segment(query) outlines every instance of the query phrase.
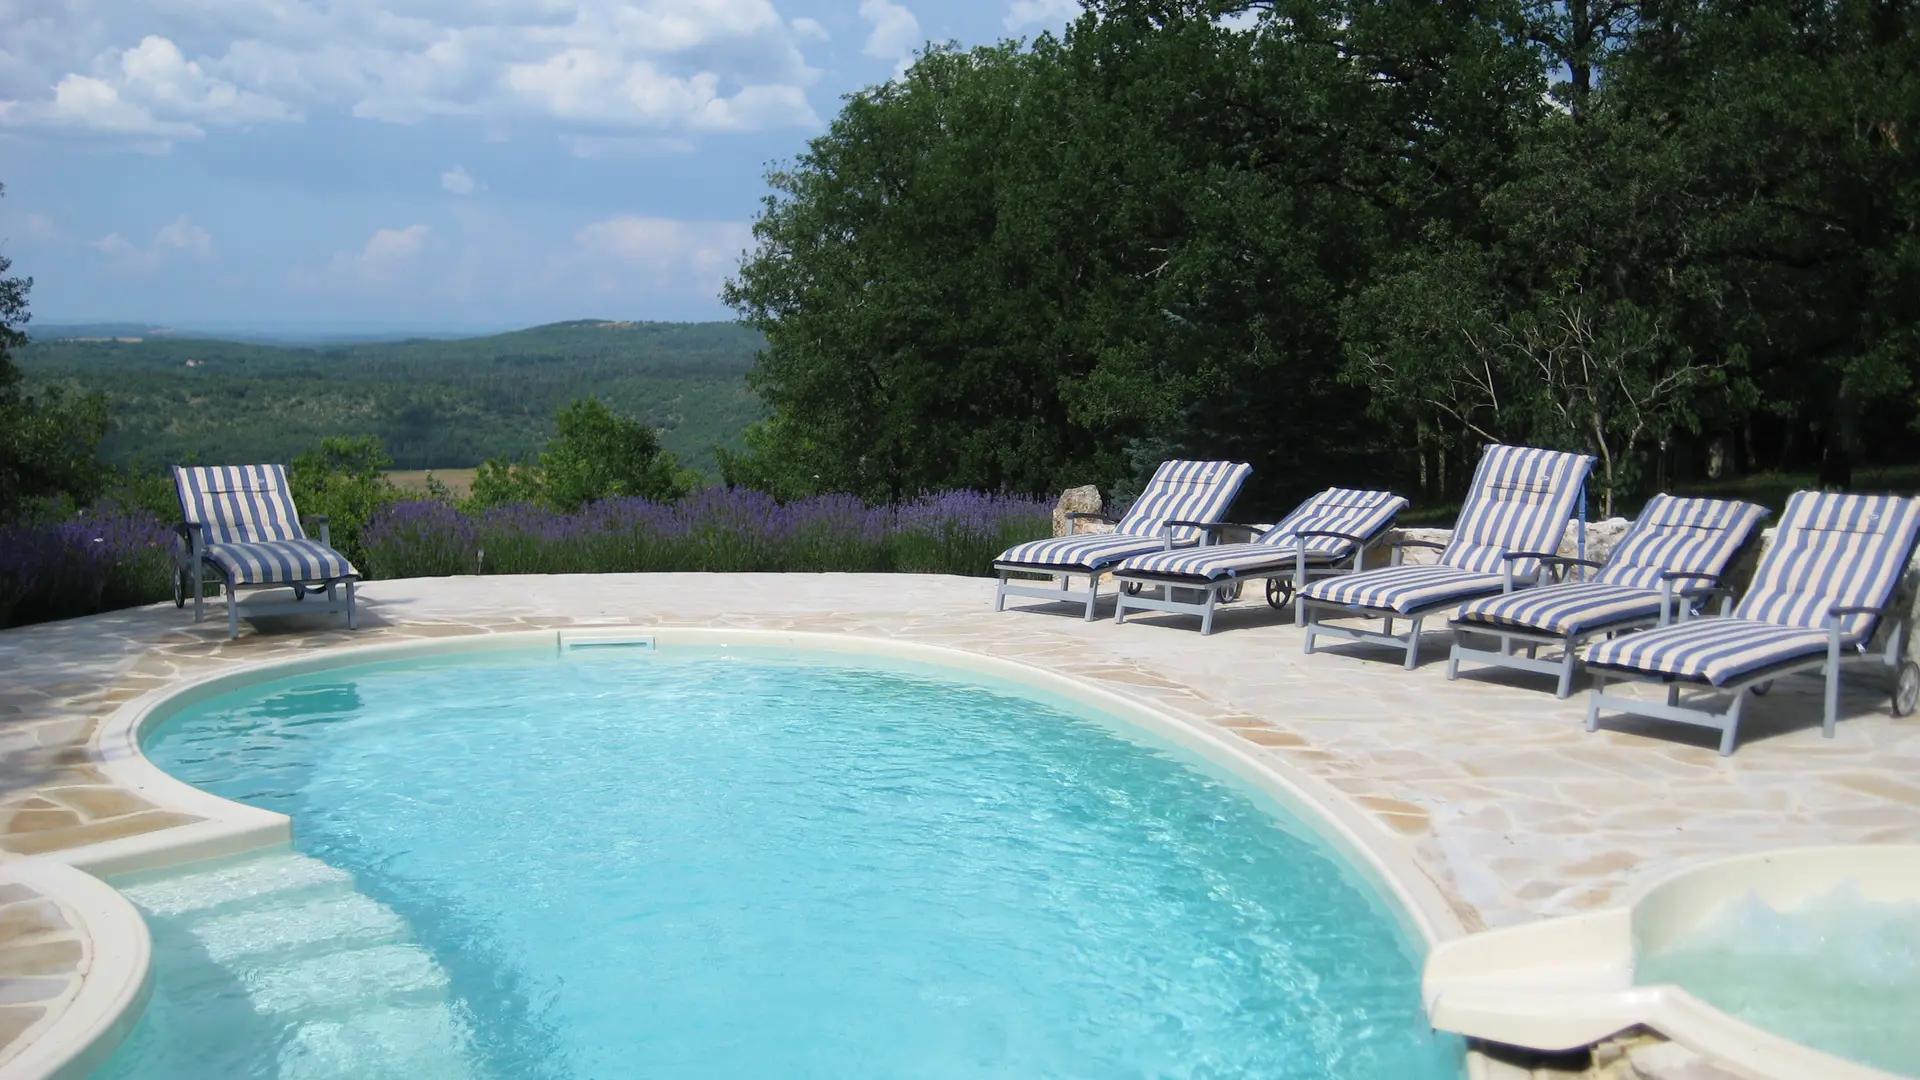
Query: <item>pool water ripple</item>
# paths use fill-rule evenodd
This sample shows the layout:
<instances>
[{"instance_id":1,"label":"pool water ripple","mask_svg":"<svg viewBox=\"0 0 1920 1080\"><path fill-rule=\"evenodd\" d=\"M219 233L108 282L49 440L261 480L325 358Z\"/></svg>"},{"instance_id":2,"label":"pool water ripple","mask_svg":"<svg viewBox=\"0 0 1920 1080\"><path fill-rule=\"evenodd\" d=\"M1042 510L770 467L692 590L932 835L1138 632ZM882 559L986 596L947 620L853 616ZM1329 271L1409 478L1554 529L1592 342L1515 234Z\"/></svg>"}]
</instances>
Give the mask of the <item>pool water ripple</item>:
<instances>
[{"instance_id":1,"label":"pool water ripple","mask_svg":"<svg viewBox=\"0 0 1920 1080\"><path fill-rule=\"evenodd\" d=\"M170 772L215 793L293 816L297 852L130 884L156 928L158 984L149 1016L102 1076L120 1080L203 1077L213 1054L234 1077L895 1077L1440 1078L1460 1075L1459 1044L1430 1034L1418 998L1418 962L1386 908L1355 871L1259 795L1082 706L937 670L824 658L807 662L701 654L528 656L369 665L261 684L186 708L148 738L146 753ZM188 879L209 872L283 881L337 872L342 880L261 891ZM212 896L206 910L166 909L167 896ZM262 865L301 859L319 871Z\"/></svg>"}]
</instances>

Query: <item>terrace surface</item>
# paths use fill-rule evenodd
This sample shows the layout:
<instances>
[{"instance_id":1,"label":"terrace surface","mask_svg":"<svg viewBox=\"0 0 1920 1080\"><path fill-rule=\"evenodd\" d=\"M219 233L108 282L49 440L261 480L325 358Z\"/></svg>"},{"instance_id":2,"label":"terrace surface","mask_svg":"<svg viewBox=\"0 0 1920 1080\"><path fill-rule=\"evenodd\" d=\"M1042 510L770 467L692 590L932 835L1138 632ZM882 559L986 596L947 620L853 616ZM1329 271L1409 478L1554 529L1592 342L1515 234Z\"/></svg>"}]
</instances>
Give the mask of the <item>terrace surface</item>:
<instances>
[{"instance_id":1,"label":"terrace surface","mask_svg":"<svg viewBox=\"0 0 1920 1080\"><path fill-rule=\"evenodd\" d=\"M1737 754L1719 758L1711 730L1617 719L1599 735L1583 731L1584 694L1557 702L1543 676L1481 672L1446 681L1444 636L1431 633L1422 668L1406 673L1395 656L1364 645L1335 644L1307 657L1289 615L1250 599L1223 609L1209 638L1188 618L1155 614L1089 623L1042 602L995 614L991 580L925 576L667 574L429 579L371 582L361 589L360 631L348 633L338 618L267 619L226 641L224 616L196 626L169 605L0 632L0 860L56 852L128 835L158 832L196 819L115 787L90 759L89 740L100 721L122 704L185 677L326 648L592 624L820 632L907 640L1011 659L1072 676L1232 734L1255 752L1323 779L1349 796L1433 879L1470 929L1586 910L1618 899L1637 885L1703 859L1783 846L1920 840L1920 721L1891 718L1883 679L1867 668L1850 681L1837 739L1819 737L1819 682L1798 675L1749 705ZM0 960L17 934L41 932L0 918Z\"/></svg>"}]
</instances>

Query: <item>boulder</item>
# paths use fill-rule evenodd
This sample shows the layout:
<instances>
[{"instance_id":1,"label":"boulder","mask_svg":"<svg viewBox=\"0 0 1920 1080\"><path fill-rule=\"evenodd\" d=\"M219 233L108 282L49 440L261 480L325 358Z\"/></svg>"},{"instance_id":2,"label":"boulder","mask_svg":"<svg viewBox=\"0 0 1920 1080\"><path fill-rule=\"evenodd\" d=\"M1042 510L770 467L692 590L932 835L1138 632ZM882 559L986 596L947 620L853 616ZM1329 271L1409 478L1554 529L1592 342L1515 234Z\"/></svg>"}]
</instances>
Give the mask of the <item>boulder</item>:
<instances>
[{"instance_id":1,"label":"boulder","mask_svg":"<svg viewBox=\"0 0 1920 1080\"><path fill-rule=\"evenodd\" d=\"M1105 501L1096 485L1086 485L1065 490L1053 511L1052 519L1053 533L1055 537L1077 534L1112 532L1113 525L1094 521L1081 521L1077 523L1070 522L1067 515L1071 513L1102 513Z\"/></svg>"}]
</instances>

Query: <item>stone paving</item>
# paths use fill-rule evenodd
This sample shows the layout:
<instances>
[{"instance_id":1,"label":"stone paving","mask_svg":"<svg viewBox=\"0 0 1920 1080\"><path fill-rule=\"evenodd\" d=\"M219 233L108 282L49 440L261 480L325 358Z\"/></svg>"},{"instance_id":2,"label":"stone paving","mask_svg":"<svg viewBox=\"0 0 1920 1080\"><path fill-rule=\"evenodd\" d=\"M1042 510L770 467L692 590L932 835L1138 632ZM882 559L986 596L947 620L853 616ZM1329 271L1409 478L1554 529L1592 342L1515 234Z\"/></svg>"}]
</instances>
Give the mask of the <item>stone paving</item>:
<instances>
[{"instance_id":1,"label":"stone paving","mask_svg":"<svg viewBox=\"0 0 1920 1080\"><path fill-rule=\"evenodd\" d=\"M1748 707L1737 754L1723 760L1708 729L1620 719L1599 735L1583 732L1583 694L1557 702L1544 676L1482 672L1444 679L1445 635L1430 632L1423 667L1408 673L1384 650L1339 643L1307 657L1289 615L1251 599L1222 609L1213 636L1199 636L1194 618L1152 614L1088 624L1040 601L995 614L990 580L924 576L665 574L427 579L367 583L362 589L361 630L349 634L337 618L267 618L228 642L223 619L196 625L169 605L0 632L0 852L22 857L175 826L194 819L111 786L88 758L87 741L102 716L180 675L344 645L602 623L826 632L911 640L1018 660L1086 680L1227 731L1267 755L1330 782L1368 810L1433 878L1470 928L1502 925L1602 906L1641 883L1702 859L1783 846L1861 842L1920 842L1920 720L1890 717L1884 680L1870 668L1851 678L1836 740L1819 737L1819 681L1796 675ZM0 964L11 940L0 908Z\"/></svg>"},{"instance_id":2,"label":"stone paving","mask_svg":"<svg viewBox=\"0 0 1920 1080\"><path fill-rule=\"evenodd\" d=\"M60 903L23 882L0 883L0 1065L4 1063L24 1040L46 1027L69 1005L81 987L85 950L80 930L69 920Z\"/></svg>"}]
</instances>

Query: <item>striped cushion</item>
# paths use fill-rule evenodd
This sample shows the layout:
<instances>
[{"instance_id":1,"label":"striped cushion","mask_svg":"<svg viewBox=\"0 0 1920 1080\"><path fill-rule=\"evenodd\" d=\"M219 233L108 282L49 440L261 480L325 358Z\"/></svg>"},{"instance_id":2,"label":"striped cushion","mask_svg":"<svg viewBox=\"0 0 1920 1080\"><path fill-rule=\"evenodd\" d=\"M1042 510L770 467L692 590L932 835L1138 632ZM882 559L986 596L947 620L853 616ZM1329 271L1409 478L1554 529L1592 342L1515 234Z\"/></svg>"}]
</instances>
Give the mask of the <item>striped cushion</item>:
<instances>
[{"instance_id":1,"label":"striped cushion","mask_svg":"<svg viewBox=\"0 0 1920 1080\"><path fill-rule=\"evenodd\" d=\"M1138 556L1127 561L1117 573L1209 580L1294 566L1299 532L1337 532L1369 539L1385 530L1407 502L1387 492L1332 488L1312 496L1252 543L1212 546ZM1331 537L1309 537L1307 543L1308 562L1316 566L1345 560L1358 545Z\"/></svg>"},{"instance_id":2,"label":"striped cushion","mask_svg":"<svg viewBox=\"0 0 1920 1080\"><path fill-rule=\"evenodd\" d=\"M1790 497L1774 541L1756 570L1753 583L1733 614L1754 621L1824 631L1826 611L1834 607L1881 606L1890 599L1910 558L1920 521L1920 500L1890 496L1798 492ZM1854 615L1842 621L1842 640L1851 645L1869 638L1878 622L1873 615Z\"/></svg>"},{"instance_id":3,"label":"striped cushion","mask_svg":"<svg viewBox=\"0 0 1920 1080\"><path fill-rule=\"evenodd\" d=\"M1115 533L1142 536L1159 536L1166 522L1176 520L1211 522L1220 521L1252 469L1248 464L1217 461L1171 460L1162 463L1142 493L1116 525ZM1197 541L1201 538L1196 530L1184 528L1176 531L1176 540Z\"/></svg>"},{"instance_id":4,"label":"striped cushion","mask_svg":"<svg viewBox=\"0 0 1920 1080\"><path fill-rule=\"evenodd\" d=\"M1165 542L1162 538L1114 533L1048 539L1029 542L1006 550L995 560L995 564L1048 569L1085 571L1102 570L1133 556L1165 550Z\"/></svg>"},{"instance_id":5,"label":"striped cushion","mask_svg":"<svg viewBox=\"0 0 1920 1080\"><path fill-rule=\"evenodd\" d=\"M1633 633L1591 646L1586 657L1589 667L1667 676L1721 687L1744 676L1792 662L1825 655L1829 642L1826 632L1736 618L1706 618L1663 628Z\"/></svg>"},{"instance_id":6,"label":"striped cushion","mask_svg":"<svg viewBox=\"0 0 1920 1080\"><path fill-rule=\"evenodd\" d=\"M279 465L173 468L185 522L203 524L206 542L212 544L304 539L305 535L294 506L284 468Z\"/></svg>"},{"instance_id":7,"label":"striped cushion","mask_svg":"<svg viewBox=\"0 0 1920 1080\"><path fill-rule=\"evenodd\" d=\"M1436 564L1409 564L1324 579L1307 587L1301 594L1308 599L1345 606L1409 614L1502 591L1505 579L1503 575L1482 573Z\"/></svg>"},{"instance_id":8,"label":"striped cushion","mask_svg":"<svg viewBox=\"0 0 1920 1080\"><path fill-rule=\"evenodd\" d=\"M1765 508L1745 502L1679 497L1661 494L1651 499L1593 580L1604 584L1659 589L1663 573L1670 571L1697 572L1719 578L1767 513ZM1679 587L1699 587L1706 582L1680 580Z\"/></svg>"},{"instance_id":9,"label":"striped cushion","mask_svg":"<svg viewBox=\"0 0 1920 1080\"><path fill-rule=\"evenodd\" d=\"M1131 557L1114 572L1119 576L1168 577L1209 580L1274 570L1292 570L1296 565L1296 551L1256 542L1250 543L1185 548ZM1307 549L1308 565L1323 566L1344 559L1353 545L1323 539Z\"/></svg>"},{"instance_id":10,"label":"striped cushion","mask_svg":"<svg viewBox=\"0 0 1920 1080\"><path fill-rule=\"evenodd\" d=\"M1660 591L1591 581L1532 588L1472 601L1463 606L1456 617L1459 622L1539 631L1557 635L1582 633L1600 627L1658 619L1663 600Z\"/></svg>"},{"instance_id":11,"label":"striped cushion","mask_svg":"<svg viewBox=\"0 0 1920 1080\"><path fill-rule=\"evenodd\" d=\"M1294 549L1299 532L1335 532L1369 539L1384 530L1407 505L1407 500L1384 491L1330 488L1311 497L1256 540L1258 544ZM1308 550L1329 550L1341 555L1350 553L1356 545L1324 537L1313 537Z\"/></svg>"},{"instance_id":12,"label":"striped cushion","mask_svg":"<svg viewBox=\"0 0 1920 1080\"><path fill-rule=\"evenodd\" d=\"M1653 497L1593 581L1556 585L1474 601L1463 606L1456 619L1462 622L1536 630L1557 635L1581 633L1601 627L1658 619L1662 602L1659 590L1662 574L1670 570L1697 572L1719 577L1767 511L1752 504L1718 500L1679 498L1663 494ZM1678 590L1697 589L1708 582L1684 579L1675 583Z\"/></svg>"},{"instance_id":13,"label":"striped cushion","mask_svg":"<svg viewBox=\"0 0 1920 1080\"><path fill-rule=\"evenodd\" d=\"M1449 544L1437 561L1443 565L1473 572L1503 574L1508 568L1503 556L1509 551L1553 552L1558 548L1593 459L1584 455L1494 444L1486 448ZM1512 568L1516 577L1531 577L1540 569L1536 560L1517 560Z\"/></svg>"},{"instance_id":14,"label":"striped cushion","mask_svg":"<svg viewBox=\"0 0 1920 1080\"><path fill-rule=\"evenodd\" d=\"M275 584L337 580L358 576L358 572L341 553L315 540L291 539L238 544L209 544L204 559L217 567L229 583L236 585Z\"/></svg>"}]
</instances>

